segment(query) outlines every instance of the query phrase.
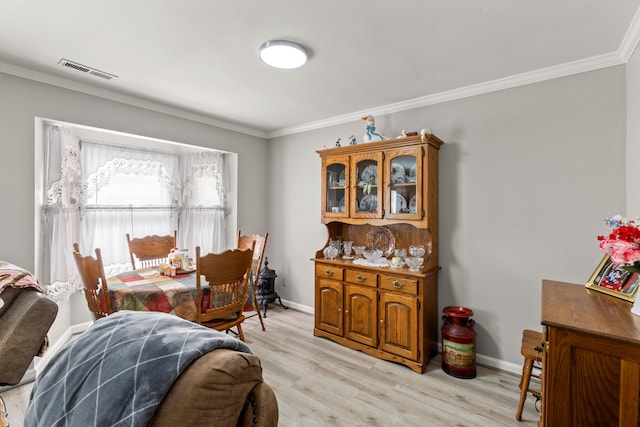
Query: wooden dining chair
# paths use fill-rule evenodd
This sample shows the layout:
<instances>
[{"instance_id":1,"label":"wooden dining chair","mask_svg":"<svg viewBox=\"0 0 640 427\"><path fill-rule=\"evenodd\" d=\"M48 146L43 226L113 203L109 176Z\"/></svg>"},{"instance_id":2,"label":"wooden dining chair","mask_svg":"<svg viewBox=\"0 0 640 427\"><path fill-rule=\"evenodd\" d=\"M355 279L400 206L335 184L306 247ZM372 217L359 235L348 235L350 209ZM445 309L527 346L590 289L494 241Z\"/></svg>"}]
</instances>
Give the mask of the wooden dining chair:
<instances>
[{"instance_id":1,"label":"wooden dining chair","mask_svg":"<svg viewBox=\"0 0 640 427\"><path fill-rule=\"evenodd\" d=\"M171 250L176 247L177 237L177 232L175 229L173 235L166 235L162 236L154 235L131 239L128 233L126 235L127 242L130 254L131 263L134 270L140 268L154 267L168 262L168 255ZM136 265L136 259L140 262Z\"/></svg>"},{"instance_id":2,"label":"wooden dining chair","mask_svg":"<svg viewBox=\"0 0 640 427\"><path fill-rule=\"evenodd\" d=\"M201 309L203 295L202 288L206 282L210 288L209 302L205 310L197 310L197 323L220 331L233 332L244 342L244 337L241 324L244 320L243 309L247 297L248 285L253 259L254 244L248 249L243 250L237 249L229 250L219 253L211 253L201 256L200 247L196 247L196 306ZM234 326L238 331L233 331Z\"/></svg>"},{"instance_id":3,"label":"wooden dining chair","mask_svg":"<svg viewBox=\"0 0 640 427\"><path fill-rule=\"evenodd\" d=\"M108 316L113 313L111 299L109 295L101 254L101 249L95 248L96 258L89 256L82 256L79 250L78 242L73 244L74 251L73 255L82 281L85 296L89 309L93 314L96 319Z\"/></svg>"},{"instance_id":4,"label":"wooden dining chair","mask_svg":"<svg viewBox=\"0 0 640 427\"><path fill-rule=\"evenodd\" d=\"M253 255L252 273L253 281L253 289L250 290L253 308L256 312L256 313L246 316L247 319L256 316L258 316L263 331L266 331L260 308L257 299L257 287L259 282L259 278L268 237L268 232L263 237L257 234L251 235L242 235L240 229L238 232L238 241L237 245L238 249L246 249L250 247L253 242L255 245Z\"/></svg>"}]
</instances>

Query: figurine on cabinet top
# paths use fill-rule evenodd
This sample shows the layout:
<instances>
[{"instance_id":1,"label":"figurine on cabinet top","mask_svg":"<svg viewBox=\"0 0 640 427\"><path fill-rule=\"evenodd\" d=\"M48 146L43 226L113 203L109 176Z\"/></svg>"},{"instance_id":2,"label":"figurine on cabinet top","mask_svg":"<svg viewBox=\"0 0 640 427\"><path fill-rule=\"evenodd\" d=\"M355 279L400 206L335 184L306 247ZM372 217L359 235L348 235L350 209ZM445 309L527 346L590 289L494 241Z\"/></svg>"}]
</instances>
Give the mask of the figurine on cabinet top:
<instances>
[{"instance_id":1,"label":"figurine on cabinet top","mask_svg":"<svg viewBox=\"0 0 640 427\"><path fill-rule=\"evenodd\" d=\"M341 147L340 140L341 142L341 138L338 137L335 143L335 147Z\"/></svg>"},{"instance_id":2,"label":"figurine on cabinet top","mask_svg":"<svg viewBox=\"0 0 640 427\"><path fill-rule=\"evenodd\" d=\"M367 115L361 119L367 121L367 127L363 138L363 142L369 142L387 139L380 134L375 132L375 118L371 115Z\"/></svg>"},{"instance_id":3,"label":"figurine on cabinet top","mask_svg":"<svg viewBox=\"0 0 640 427\"><path fill-rule=\"evenodd\" d=\"M357 143L356 144L356 139L354 135L353 134L349 136L349 145L352 146L356 145Z\"/></svg>"}]
</instances>

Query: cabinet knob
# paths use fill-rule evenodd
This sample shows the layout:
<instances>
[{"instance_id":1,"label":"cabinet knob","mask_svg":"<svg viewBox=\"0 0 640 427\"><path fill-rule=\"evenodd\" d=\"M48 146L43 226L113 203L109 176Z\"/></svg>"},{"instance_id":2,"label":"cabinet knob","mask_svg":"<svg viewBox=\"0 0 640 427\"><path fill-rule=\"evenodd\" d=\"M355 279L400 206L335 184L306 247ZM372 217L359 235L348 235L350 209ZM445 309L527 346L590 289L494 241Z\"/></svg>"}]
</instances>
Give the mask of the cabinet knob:
<instances>
[{"instance_id":1,"label":"cabinet knob","mask_svg":"<svg viewBox=\"0 0 640 427\"><path fill-rule=\"evenodd\" d=\"M364 282L366 280L366 276L365 276L358 274L356 277L356 279L360 282Z\"/></svg>"},{"instance_id":2,"label":"cabinet knob","mask_svg":"<svg viewBox=\"0 0 640 427\"><path fill-rule=\"evenodd\" d=\"M333 271L328 269L325 272L326 275L331 276L333 275Z\"/></svg>"},{"instance_id":3,"label":"cabinet knob","mask_svg":"<svg viewBox=\"0 0 640 427\"><path fill-rule=\"evenodd\" d=\"M401 289L404 285L404 283L400 281L396 280L392 282L393 287L397 289Z\"/></svg>"}]
</instances>

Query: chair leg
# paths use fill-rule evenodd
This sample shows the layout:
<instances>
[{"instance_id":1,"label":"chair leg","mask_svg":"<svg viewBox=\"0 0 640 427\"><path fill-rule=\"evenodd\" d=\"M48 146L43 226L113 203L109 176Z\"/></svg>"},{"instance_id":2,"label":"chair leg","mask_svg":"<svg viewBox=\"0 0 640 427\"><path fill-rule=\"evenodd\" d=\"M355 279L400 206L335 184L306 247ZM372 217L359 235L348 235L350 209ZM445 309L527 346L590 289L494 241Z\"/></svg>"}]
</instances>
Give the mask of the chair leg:
<instances>
[{"instance_id":1,"label":"chair leg","mask_svg":"<svg viewBox=\"0 0 640 427\"><path fill-rule=\"evenodd\" d=\"M253 296L253 304L254 308L256 311L259 318L260 324L261 322L262 331L266 331L265 326L263 320L257 300L257 294L255 290L254 289Z\"/></svg>"},{"instance_id":2,"label":"chair leg","mask_svg":"<svg viewBox=\"0 0 640 427\"><path fill-rule=\"evenodd\" d=\"M520 383L520 398L517 411L516 418L519 422L522 418L523 409L530 383L531 376L534 360L532 359L525 358L522 375Z\"/></svg>"},{"instance_id":3,"label":"chair leg","mask_svg":"<svg viewBox=\"0 0 640 427\"><path fill-rule=\"evenodd\" d=\"M238 324L237 327L238 332L238 336L241 341L245 341L244 336L242 329L242 328L241 324Z\"/></svg>"}]
</instances>

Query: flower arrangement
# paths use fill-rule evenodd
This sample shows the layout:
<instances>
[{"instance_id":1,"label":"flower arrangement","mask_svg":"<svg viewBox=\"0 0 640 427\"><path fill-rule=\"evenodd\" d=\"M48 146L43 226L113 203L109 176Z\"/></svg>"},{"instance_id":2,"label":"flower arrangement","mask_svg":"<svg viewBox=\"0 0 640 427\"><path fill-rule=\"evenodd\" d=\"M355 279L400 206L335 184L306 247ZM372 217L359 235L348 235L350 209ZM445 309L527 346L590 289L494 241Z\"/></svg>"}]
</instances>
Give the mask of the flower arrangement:
<instances>
[{"instance_id":1,"label":"flower arrangement","mask_svg":"<svg viewBox=\"0 0 640 427\"><path fill-rule=\"evenodd\" d=\"M640 273L640 221L638 218L632 219L628 219L616 214L615 216L605 219L605 223L614 228L608 236L597 236L600 243L600 248L609 255L611 262L623 270L632 273Z\"/></svg>"}]
</instances>

